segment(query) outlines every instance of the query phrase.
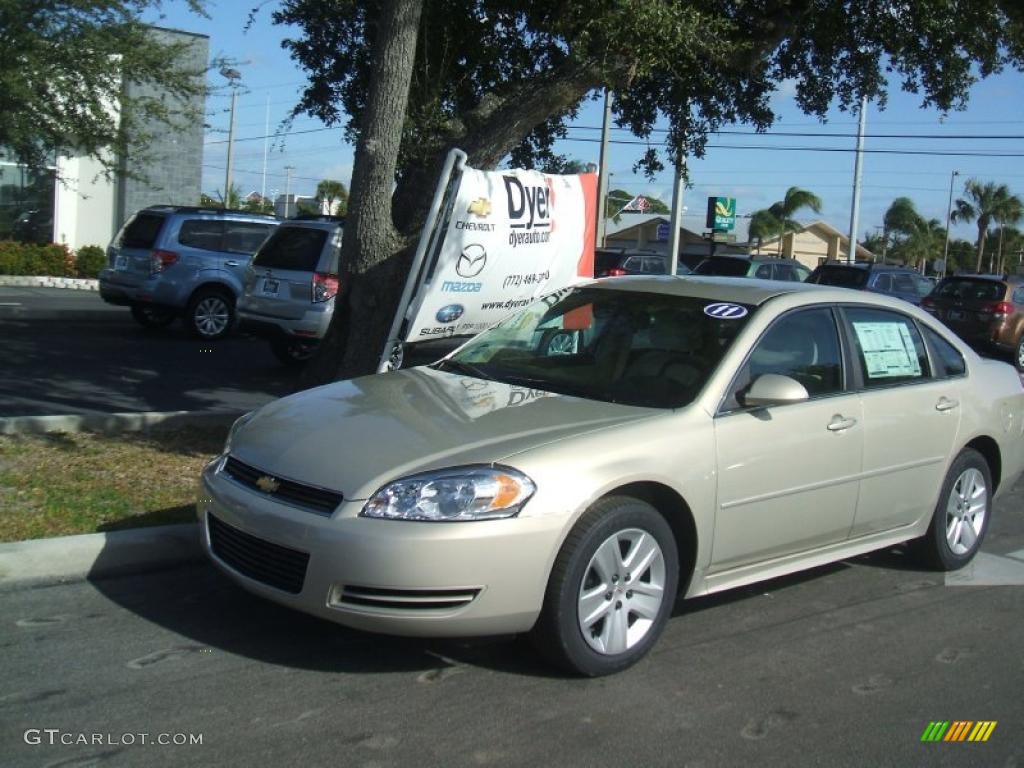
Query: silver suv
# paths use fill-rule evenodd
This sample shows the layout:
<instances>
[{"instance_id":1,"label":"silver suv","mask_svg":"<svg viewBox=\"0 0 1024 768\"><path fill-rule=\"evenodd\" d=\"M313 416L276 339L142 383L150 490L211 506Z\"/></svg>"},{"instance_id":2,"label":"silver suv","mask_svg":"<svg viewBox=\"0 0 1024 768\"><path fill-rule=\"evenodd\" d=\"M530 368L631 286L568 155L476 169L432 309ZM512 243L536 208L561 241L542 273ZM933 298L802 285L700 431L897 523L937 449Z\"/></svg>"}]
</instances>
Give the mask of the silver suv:
<instances>
[{"instance_id":1,"label":"silver suv","mask_svg":"<svg viewBox=\"0 0 1024 768\"><path fill-rule=\"evenodd\" d=\"M255 255L246 274L243 293L238 304L238 315L242 329L268 338L275 356L287 365L301 365L310 358L326 332L333 314L334 298L338 290L339 258L342 235L343 219L329 216L309 216L285 221L267 240Z\"/></svg>"},{"instance_id":2,"label":"silver suv","mask_svg":"<svg viewBox=\"0 0 1024 768\"><path fill-rule=\"evenodd\" d=\"M152 206L139 211L123 226L107 249L109 268L101 271L99 278L100 296L108 303L130 307L133 318L145 327L167 326L180 315L187 329L205 340L217 339L229 333L235 323L235 308L250 257L278 224L274 217L210 208L171 206Z\"/></svg>"}]
</instances>

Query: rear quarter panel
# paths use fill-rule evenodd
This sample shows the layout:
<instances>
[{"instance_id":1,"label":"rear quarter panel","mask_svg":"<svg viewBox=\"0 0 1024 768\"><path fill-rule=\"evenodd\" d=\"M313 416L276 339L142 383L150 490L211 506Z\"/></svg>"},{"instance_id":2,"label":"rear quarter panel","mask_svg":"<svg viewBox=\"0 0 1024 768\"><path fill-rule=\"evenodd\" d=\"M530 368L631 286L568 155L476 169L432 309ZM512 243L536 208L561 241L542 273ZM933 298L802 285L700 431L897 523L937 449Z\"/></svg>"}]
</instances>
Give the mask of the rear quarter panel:
<instances>
[{"instance_id":1,"label":"rear quarter panel","mask_svg":"<svg viewBox=\"0 0 1024 768\"><path fill-rule=\"evenodd\" d=\"M1000 361L977 358L969 362L970 371L964 396L960 446L966 445L978 437L991 437L998 445L1002 464L997 495L1001 495L1009 489L1024 470L1024 388L1020 375L1012 366Z\"/></svg>"}]
</instances>

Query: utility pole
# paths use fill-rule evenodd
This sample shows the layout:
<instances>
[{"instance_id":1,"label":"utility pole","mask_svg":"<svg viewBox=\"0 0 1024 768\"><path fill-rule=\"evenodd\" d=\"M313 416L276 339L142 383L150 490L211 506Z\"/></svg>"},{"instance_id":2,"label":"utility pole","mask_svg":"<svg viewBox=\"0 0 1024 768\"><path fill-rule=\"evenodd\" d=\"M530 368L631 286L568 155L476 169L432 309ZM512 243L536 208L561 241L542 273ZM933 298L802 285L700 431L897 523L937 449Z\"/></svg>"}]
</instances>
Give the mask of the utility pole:
<instances>
[{"instance_id":1,"label":"utility pole","mask_svg":"<svg viewBox=\"0 0 1024 768\"><path fill-rule=\"evenodd\" d=\"M949 197L947 208L947 213L945 233L945 241L943 255L943 267L941 271L941 276L945 277L948 267L949 236L950 230L952 202L953 196L954 180L960 173L956 170L952 170L951 175Z\"/></svg>"},{"instance_id":2,"label":"utility pole","mask_svg":"<svg viewBox=\"0 0 1024 768\"><path fill-rule=\"evenodd\" d=\"M223 204L226 209L229 205L232 181L233 159L233 149L235 122L235 114L237 101L238 85L241 75L237 69L222 66L219 73L229 81L229 86L232 90L229 127L225 180L223 196Z\"/></svg>"},{"instance_id":3,"label":"utility pole","mask_svg":"<svg viewBox=\"0 0 1024 768\"><path fill-rule=\"evenodd\" d=\"M261 187L261 206L265 204L266 198L266 185L267 163L269 132L269 113L270 99L268 93L266 97L265 120L265 129L263 155L262 180Z\"/></svg>"},{"instance_id":4,"label":"utility pole","mask_svg":"<svg viewBox=\"0 0 1024 768\"><path fill-rule=\"evenodd\" d=\"M606 199L608 188L609 173L608 169L609 161L608 153L609 129L612 94L606 87L604 97L604 111L599 162L598 207L596 241L601 248L606 245Z\"/></svg>"},{"instance_id":5,"label":"utility pole","mask_svg":"<svg viewBox=\"0 0 1024 768\"><path fill-rule=\"evenodd\" d=\"M683 180L686 166L686 159L684 156L676 168L673 191L671 218L669 274L674 276L677 271L681 236L680 232L683 222L683 204L684 184Z\"/></svg>"},{"instance_id":6,"label":"utility pole","mask_svg":"<svg viewBox=\"0 0 1024 768\"><path fill-rule=\"evenodd\" d=\"M285 166L286 174L285 208L285 213L284 218L286 219L290 218L291 199L291 195L290 191L291 187L291 179L294 166L289 165Z\"/></svg>"},{"instance_id":7,"label":"utility pole","mask_svg":"<svg viewBox=\"0 0 1024 768\"><path fill-rule=\"evenodd\" d=\"M855 161L853 195L851 211L849 238L848 263L854 263L856 259L857 237L862 169L862 161L866 123L867 95L862 95L860 110Z\"/></svg>"}]
</instances>

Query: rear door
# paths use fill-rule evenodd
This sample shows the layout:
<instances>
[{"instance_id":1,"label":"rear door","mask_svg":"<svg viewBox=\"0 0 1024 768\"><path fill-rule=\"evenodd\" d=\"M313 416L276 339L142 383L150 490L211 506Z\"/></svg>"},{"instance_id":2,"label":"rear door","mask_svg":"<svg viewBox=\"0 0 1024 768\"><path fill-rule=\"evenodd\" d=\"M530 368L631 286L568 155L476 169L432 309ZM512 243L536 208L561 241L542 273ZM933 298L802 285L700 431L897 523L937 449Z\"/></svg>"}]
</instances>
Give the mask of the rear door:
<instances>
[{"instance_id":1,"label":"rear door","mask_svg":"<svg viewBox=\"0 0 1024 768\"><path fill-rule=\"evenodd\" d=\"M144 211L140 211L129 219L115 237L107 250L109 265L113 271L110 276L111 281L123 285L139 285L150 277L152 251L156 248L162 230L168 218L167 214Z\"/></svg>"},{"instance_id":2,"label":"rear door","mask_svg":"<svg viewBox=\"0 0 1024 768\"><path fill-rule=\"evenodd\" d=\"M260 314L289 319L300 319L312 304L312 286L313 274L319 267L322 255L329 244L329 231L325 228L288 225L282 225L270 236L256 254L246 281L246 309Z\"/></svg>"}]
</instances>

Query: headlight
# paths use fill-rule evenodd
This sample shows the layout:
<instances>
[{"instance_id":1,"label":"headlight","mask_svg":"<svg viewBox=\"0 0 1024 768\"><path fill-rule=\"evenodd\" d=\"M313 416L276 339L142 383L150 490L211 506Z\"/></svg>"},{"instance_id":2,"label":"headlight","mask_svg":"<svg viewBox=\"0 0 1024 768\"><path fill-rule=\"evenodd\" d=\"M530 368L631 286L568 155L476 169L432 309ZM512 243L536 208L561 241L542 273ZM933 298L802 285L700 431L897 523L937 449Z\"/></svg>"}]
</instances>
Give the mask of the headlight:
<instances>
[{"instance_id":1,"label":"headlight","mask_svg":"<svg viewBox=\"0 0 1024 768\"><path fill-rule=\"evenodd\" d=\"M465 467L429 472L412 476L390 483L379 490L368 500L361 512L361 516L388 519L422 521L468 521L507 518L516 515L534 493L535 485L527 476L513 469L501 467Z\"/></svg>"},{"instance_id":2,"label":"headlight","mask_svg":"<svg viewBox=\"0 0 1024 768\"><path fill-rule=\"evenodd\" d=\"M254 410L243 415L234 421L231 427L230 427L223 451L223 453L227 453L230 451L233 439L238 429L250 420L255 415L256 411Z\"/></svg>"}]
</instances>

